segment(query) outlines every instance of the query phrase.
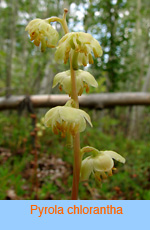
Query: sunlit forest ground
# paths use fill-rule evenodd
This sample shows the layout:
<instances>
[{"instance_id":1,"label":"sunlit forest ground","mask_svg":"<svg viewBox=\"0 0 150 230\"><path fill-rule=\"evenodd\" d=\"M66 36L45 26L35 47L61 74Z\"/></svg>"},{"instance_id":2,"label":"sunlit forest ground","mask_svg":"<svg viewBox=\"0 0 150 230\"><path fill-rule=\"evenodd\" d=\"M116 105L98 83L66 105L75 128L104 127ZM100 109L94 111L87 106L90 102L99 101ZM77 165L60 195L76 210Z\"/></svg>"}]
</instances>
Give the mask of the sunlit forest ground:
<instances>
[{"instance_id":1,"label":"sunlit forest ground","mask_svg":"<svg viewBox=\"0 0 150 230\"><path fill-rule=\"evenodd\" d=\"M35 176L35 158L34 153L35 149L33 141L33 131L34 129L32 120L29 114L25 113L20 116L14 112L1 112L0 117L0 176L0 199L70 199L72 180L72 150L66 146L66 140L52 133L50 129L43 130L42 136L38 136L36 142L36 146L38 158L37 177L37 183ZM126 158L126 162L123 166L121 163L115 162L116 171L114 171L113 176L103 180L102 184L96 184L95 180L91 177L89 181L80 183L79 194L79 199L125 199L127 200L150 199L150 171L149 167L150 157L150 136L142 134L147 130L141 130L142 139L140 136L136 139L127 137L128 131L127 121L125 119L125 109L117 109L115 112L116 118L113 117L113 111L88 111L93 121L94 128L87 127L86 131L81 136L81 147L91 145L101 150L113 150L119 153ZM43 109L38 116L37 123L40 122L43 113ZM150 121L147 117L147 125Z\"/></svg>"}]
</instances>

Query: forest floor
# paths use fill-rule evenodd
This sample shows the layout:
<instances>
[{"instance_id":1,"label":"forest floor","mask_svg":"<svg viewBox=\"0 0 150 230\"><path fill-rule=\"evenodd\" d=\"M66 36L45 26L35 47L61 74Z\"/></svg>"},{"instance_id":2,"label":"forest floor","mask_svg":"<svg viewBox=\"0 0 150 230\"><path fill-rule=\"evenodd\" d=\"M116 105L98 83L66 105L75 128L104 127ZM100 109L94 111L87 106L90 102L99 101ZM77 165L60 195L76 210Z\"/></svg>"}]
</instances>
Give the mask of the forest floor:
<instances>
[{"instance_id":1,"label":"forest floor","mask_svg":"<svg viewBox=\"0 0 150 230\"><path fill-rule=\"evenodd\" d=\"M1 112L0 117L0 200L9 199L17 200L28 199L40 199L69 200L71 192L73 167L72 169L73 157L72 150L66 146L66 140L52 133L50 129L41 130L40 136L36 135L36 141L33 134L34 128L32 118L27 114L20 116L15 112ZM126 162L124 165L115 161L116 172L115 170L112 176L107 178L100 184L96 183L93 176L90 177L89 181L80 183L79 192L79 198L82 200L91 200L95 199L102 200L137 200L141 199L148 200L150 199L150 156L149 152L150 148L150 141L144 138L135 139L127 138L121 119L113 119L109 116L99 117L99 113L92 112L90 111L93 122L93 128L87 127L86 131L81 134L81 147L89 145L101 150L114 150L126 158ZM37 158L37 167L36 164L36 156ZM38 118L38 123L41 121Z\"/></svg>"}]
</instances>

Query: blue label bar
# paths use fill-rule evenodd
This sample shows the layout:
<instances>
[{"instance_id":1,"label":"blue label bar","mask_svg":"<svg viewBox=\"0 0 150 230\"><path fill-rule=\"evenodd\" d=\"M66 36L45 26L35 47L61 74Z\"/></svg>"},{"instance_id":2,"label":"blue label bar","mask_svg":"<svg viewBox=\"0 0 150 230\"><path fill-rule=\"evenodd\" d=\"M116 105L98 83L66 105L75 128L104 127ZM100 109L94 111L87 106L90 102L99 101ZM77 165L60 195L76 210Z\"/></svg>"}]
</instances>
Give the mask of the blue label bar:
<instances>
[{"instance_id":1,"label":"blue label bar","mask_svg":"<svg viewBox=\"0 0 150 230\"><path fill-rule=\"evenodd\" d=\"M149 211L150 201L84 201L79 200L75 201L37 201L0 201L0 229L4 230L16 229L14 230L47 229L62 229L69 230L92 229L90 230L99 229L116 229L114 230L141 229L148 228L149 224Z\"/></svg>"}]
</instances>

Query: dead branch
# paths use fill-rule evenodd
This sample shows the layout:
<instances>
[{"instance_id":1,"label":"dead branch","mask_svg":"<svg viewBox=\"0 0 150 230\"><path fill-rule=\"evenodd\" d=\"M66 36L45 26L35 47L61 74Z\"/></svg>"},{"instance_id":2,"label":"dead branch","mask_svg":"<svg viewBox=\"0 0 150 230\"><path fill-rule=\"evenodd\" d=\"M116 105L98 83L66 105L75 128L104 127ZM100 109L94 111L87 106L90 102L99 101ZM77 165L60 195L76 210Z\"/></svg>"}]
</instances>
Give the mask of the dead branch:
<instances>
[{"instance_id":1,"label":"dead branch","mask_svg":"<svg viewBox=\"0 0 150 230\"><path fill-rule=\"evenodd\" d=\"M138 92L127 92L122 93L105 93L95 94L83 95L79 98L79 102L81 107L91 108L98 109L108 108L117 106L121 106L146 105L150 105L150 93ZM59 95L53 94L55 95L34 95L30 96L30 99L32 103L34 108L37 108L52 107L60 105L64 105L69 98L67 95ZM26 96L12 96L8 98L4 97L0 97L0 110L14 109L18 109L19 106L22 101L25 100Z\"/></svg>"}]
</instances>

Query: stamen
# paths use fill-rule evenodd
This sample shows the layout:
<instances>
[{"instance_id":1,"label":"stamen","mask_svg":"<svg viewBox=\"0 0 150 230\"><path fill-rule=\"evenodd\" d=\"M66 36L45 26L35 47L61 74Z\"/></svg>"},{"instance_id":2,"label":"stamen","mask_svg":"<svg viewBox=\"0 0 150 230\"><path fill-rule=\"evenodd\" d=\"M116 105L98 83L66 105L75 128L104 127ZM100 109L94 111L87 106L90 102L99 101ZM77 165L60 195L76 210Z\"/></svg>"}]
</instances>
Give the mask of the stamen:
<instances>
[{"instance_id":1,"label":"stamen","mask_svg":"<svg viewBox=\"0 0 150 230\"><path fill-rule=\"evenodd\" d=\"M89 88L88 84L85 83L84 86L86 89L86 93L89 93L90 88Z\"/></svg>"},{"instance_id":2,"label":"stamen","mask_svg":"<svg viewBox=\"0 0 150 230\"><path fill-rule=\"evenodd\" d=\"M59 85L59 90L62 91L62 85Z\"/></svg>"},{"instance_id":3,"label":"stamen","mask_svg":"<svg viewBox=\"0 0 150 230\"><path fill-rule=\"evenodd\" d=\"M97 172L95 172L94 174L96 181L97 179L100 183L101 182L101 178L99 173Z\"/></svg>"},{"instance_id":4,"label":"stamen","mask_svg":"<svg viewBox=\"0 0 150 230\"><path fill-rule=\"evenodd\" d=\"M88 50L86 44L85 46L84 44L83 49L85 56L89 55L88 54Z\"/></svg>"},{"instance_id":5,"label":"stamen","mask_svg":"<svg viewBox=\"0 0 150 230\"><path fill-rule=\"evenodd\" d=\"M59 133L57 128L55 127L57 126L53 126L53 130L54 134L58 135L58 133Z\"/></svg>"},{"instance_id":6,"label":"stamen","mask_svg":"<svg viewBox=\"0 0 150 230\"><path fill-rule=\"evenodd\" d=\"M67 131L68 126L67 128L68 125L68 122L64 121L63 120L62 125L61 127L63 131Z\"/></svg>"},{"instance_id":7,"label":"stamen","mask_svg":"<svg viewBox=\"0 0 150 230\"><path fill-rule=\"evenodd\" d=\"M84 56L83 55L82 64L85 66L87 66L87 58Z\"/></svg>"},{"instance_id":8,"label":"stamen","mask_svg":"<svg viewBox=\"0 0 150 230\"><path fill-rule=\"evenodd\" d=\"M58 128L61 132L62 129L62 126L57 120L56 122L57 130Z\"/></svg>"},{"instance_id":9,"label":"stamen","mask_svg":"<svg viewBox=\"0 0 150 230\"><path fill-rule=\"evenodd\" d=\"M75 131L76 124L75 123L71 123L70 126L69 131L70 129L70 133L73 135L71 136L75 136L76 132Z\"/></svg>"},{"instance_id":10,"label":"stamen","mask_svg":"<svg viewBox=\"0 0 150 230\"><path fill-rule=\"evenodd\" d=\"M78 96L81 96L83 92L83 88L81 87L78 93Z\"/></svg>"},{"instance_id":11,"label":"stamen","mask_svg":"<svg viewBox=\"0 0 150 230\"><path fill-rule=\"evenodd\" d=\"M34 42L35 45L38 46L40 45L40 41L37 39L35 39Z\"/></svg>"},{"instance_id":12,"label":"stamen","mask_svg":"<svg viewBox=\"0 0 150 230\"><path fill-rule=\"evenodd\" d=\"M101 175L103 179L107 179L107 174L106 176L105 172L101 172Z\"/></svg>"},{"instance_id":13,"label":"stamen","mask_svg":"<svg viewBox=\"0 0 150 230\"><path fill-rule=\"evenodd\" d=\"M114 168L113 166L112 170L116 171L117 169L118 168Z\"/></svg>"},{"instance_id":14,"label":"stamen","mask_svg":"<svg viewBox=\"0 0 150 230\"><path fill-rule=\"evenodd\" d=\"M108 172L108 176L112 176L112 170L111 170L109 171Z\"/></svg>"},{"instance_id":15,"label":"stamen","mask_svg":"<svg viewBox=\"0 0 150 230\"><path fill-rule=\"evenodd\" d=\"M99 57L99 56L95 48L93 48L93 51L94 55L96 58Z\"/></svg>"},{"instance_id":16,"label":"stamen","mask_svg":"<svg viewBox=\"0 0 150 230\"><path fill-rule=\"evenodd\" d=\"M66 134L65 132L62 132L61 135L62 138L65 138Z\"/></svg>"},{"instance_id":17,"label":"stamen","mask_svg":"<svg viewBox=\"0 0 150 230\"><path fill-rule=\"evenodd\" d=\"M89 64L93 64L94 62L91 54L90 52L88 56L89 60Z\"/></svg>"}]
</instances>

